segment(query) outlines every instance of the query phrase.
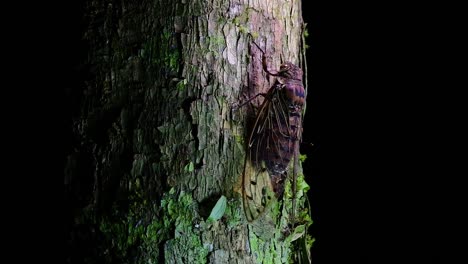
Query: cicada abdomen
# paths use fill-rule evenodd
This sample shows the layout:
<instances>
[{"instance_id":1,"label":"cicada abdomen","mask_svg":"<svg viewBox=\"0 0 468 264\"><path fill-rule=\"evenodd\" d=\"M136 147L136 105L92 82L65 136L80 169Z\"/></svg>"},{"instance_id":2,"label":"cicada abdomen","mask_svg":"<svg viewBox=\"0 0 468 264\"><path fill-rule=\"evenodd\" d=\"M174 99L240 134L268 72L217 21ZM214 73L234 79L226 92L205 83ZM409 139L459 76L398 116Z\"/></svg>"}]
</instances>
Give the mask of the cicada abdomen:
<instances>
[{"instance_id":1,"label":"cicada abdomen","mask_svg":"<svg viewBox=\"0 0 468 264\"><path fill-rule=\"evenodd\" d=\"M243 198L245 212L248 220L252 221L262 214L272 197L280 198L284 191L285 181L287 177L287 169L297 150L297 144L301 137L302 129L302 110L305 99L305 92L302 80L303 73L301 68L289 62L283 63L278 71L271 71L267 69L264 59L263 68L268 74L278 77L266 94L262 94L265 98L258 110L248 141L248 147L243 176Z\"/></svg>"}]
</instances>

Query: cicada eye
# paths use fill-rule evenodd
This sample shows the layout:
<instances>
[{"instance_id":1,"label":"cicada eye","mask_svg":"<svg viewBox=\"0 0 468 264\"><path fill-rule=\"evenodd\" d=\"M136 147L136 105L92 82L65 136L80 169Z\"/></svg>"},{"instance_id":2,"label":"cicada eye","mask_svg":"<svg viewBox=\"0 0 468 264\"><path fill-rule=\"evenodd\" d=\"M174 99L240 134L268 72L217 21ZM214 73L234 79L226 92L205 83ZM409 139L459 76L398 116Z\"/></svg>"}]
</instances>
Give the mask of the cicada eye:
<instances>
[{"instance_id":1,"label":"cicada eye","mask_svg":"<svg viewBox=\"0 0 468 264\"><path fill-rule=\"evenodd\" d=\"M280 70L281 72L289 70L290 68L289 64L283 64L280 66Z\"/></svg>"}]
</instances>

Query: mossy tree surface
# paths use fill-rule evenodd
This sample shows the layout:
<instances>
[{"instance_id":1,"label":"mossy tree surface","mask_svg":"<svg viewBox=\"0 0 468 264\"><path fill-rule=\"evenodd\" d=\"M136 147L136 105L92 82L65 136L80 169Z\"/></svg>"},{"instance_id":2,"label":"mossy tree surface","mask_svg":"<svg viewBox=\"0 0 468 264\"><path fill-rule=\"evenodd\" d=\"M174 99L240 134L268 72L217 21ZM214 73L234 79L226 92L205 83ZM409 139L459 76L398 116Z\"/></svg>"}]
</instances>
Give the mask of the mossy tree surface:
<instances>
[{"instance_id":1,"label":"mossy tree surface","mask_svg":"<svg viewBox=\"0 0 468 264\"><path fill-rule=\"evenodd\" d=\"M239 0L190 1L186 0L97 1L89 0L85 4L83 40L87 48L80 69L83 77L82 90L73 92L79 96L79 109L75 109L72 124L74 137L73 150L68 156L65 168L66 199L70 207L69 214L68 263L278 263L292 261L292 242L300 236L310 223L306 210L302 209L307 186L300 176L297 216L299 225L295 230L286 230L292 195L287 185L284 202L273 203L266 218L272 229L261 230L265 222L248 224L243 214L239 186L245 154L245 132L246 109L232 111L232 106L252 95L266 91L273 81L261 70L261 57L250 50L249 43L253 38L267 53L271 67L278 67L281 58L301 65L303 27L300 1L290 0L249 1ZM213 207L222 196L227 197L221 211L212 212Z\"/></svg>"}]
</instances>

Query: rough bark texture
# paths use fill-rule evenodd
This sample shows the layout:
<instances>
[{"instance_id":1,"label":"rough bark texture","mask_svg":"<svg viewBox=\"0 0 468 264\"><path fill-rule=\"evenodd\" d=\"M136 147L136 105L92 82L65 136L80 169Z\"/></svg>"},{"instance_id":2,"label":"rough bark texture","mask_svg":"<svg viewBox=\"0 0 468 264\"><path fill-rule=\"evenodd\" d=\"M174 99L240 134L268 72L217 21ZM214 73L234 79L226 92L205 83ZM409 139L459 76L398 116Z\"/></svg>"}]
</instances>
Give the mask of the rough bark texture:
<instances>
[{"instance_id":1,"label":"rough bark texture","mask_svg":"<svg viewBox=\"0 0 468 264\"><path fill-rule=\"evenodd\" d=\"M278 67L281 58L300 65L301 57L303 26L299 1L273 0L215 0L211 1L193 0L89 1L84 5L83 44L86 51L80 69L82 76L81 90L71 91L78 103L70 124L74 136L73 151L68 155L65 170L66 197L69 207L68 263L275 263L286 262L292 258L290 243L298 237L278 236L285 230L263 231L272 234L263 236L245 221L238 191L245 153L245 110L232 111L231 106L258 92L265 92L271 84L261 68L260 55L249 49L250 33L270 57L269 64L273 67ZM210 212L222 194L229 198L222 219L209 219ZM286 217L282 216L282 223L273 227L284 226Z\"/></svg>"}]
</instances>

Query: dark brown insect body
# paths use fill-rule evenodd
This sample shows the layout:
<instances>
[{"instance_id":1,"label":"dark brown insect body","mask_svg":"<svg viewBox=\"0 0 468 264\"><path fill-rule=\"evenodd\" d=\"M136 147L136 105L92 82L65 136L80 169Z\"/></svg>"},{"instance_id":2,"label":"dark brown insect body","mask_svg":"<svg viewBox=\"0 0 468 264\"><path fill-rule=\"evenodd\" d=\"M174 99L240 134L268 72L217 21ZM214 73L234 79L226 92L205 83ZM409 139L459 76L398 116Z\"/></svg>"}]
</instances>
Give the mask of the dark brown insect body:
<instances>
[{"instance_id":1,"label":"dark brown insect body","mask_svg":"<svg viewBox=\"0 0 468 264\"><path fill-rule=\"evenodd\" d=\"M269 74L277 77L273 85L266 94L262 94L265 98L258 111L248 142L248 157L244 170L243 189L244 203L247 219L251 221L258 217L263 211L268 201L271 197L267 189L271 188L277 198L282 196L287 175L287 168L297 149L297 144L301 137L302 129L302 110L305 100L305 90L302 81L303 72L299 67L289 62L283 63L278 71L271 71L267 69L264 56L263 69Z\"/></svg>"},{"instance_id":2,"label":"dark brown insect body","mask_svg":"<svg viewBox=\"0 0 468 264\"><path fill-rule=\"evenodd\" d=\"M270 176L273 189L277 196L281 196L284 190L284 181L286 177L286 170L295 151L295 143L300 137L300 133L302 108L305 98L305 92L302 83L302 70L298 67L291 63L287 62L281 66L276 82L269 90L257 116L256 123L249 139L249 145L251 161L257 167L261 166L263 161Z\"/></svg>"}]
</instances>

